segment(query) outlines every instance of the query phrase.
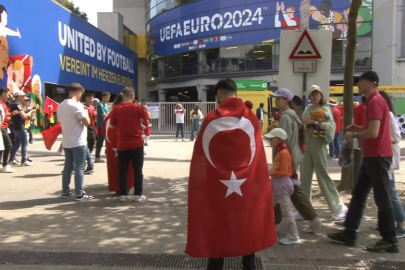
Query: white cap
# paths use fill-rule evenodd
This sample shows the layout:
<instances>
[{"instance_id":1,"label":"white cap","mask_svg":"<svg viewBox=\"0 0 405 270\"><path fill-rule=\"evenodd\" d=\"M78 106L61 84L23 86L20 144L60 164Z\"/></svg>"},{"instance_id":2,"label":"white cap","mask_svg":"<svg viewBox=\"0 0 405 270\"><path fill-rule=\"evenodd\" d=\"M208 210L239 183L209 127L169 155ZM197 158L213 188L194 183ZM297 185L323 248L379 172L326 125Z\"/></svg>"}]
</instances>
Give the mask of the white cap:
<instances>
[{"instance_id":1,"label":"white cap","mask_svg":"<svg viewBox=\"0 0 405 270\"><path fill-rule=\"evenodd\" d=\"M320 86L316 85L312 85L310 88L309 96L311 96L311 95L314 91L318 91L319 92L323 95L322 91L321 90Z\"/></svg>"},{"instance_id":2,"label":"white cap","mask_svg":"<svg viewBox=\"0 0 405 270\"><path fill-rule=\"evenodd\" d=\"M278 138L284 141L286 140L288 136L284 130L280 128L275 128L269 133L263 136L268 139L274 138Z\"/></svg>"},{"instance_id":3,"label":"white cap","mask_svg":"<svg viewBox=\"0 0 405 270\"><path fill-rule=\"evenodd\" d=\"M17 91L15 91L14 94L15 97L22 96L26 96L26 95L23 91L19 90Z\"/></svg>"}]
</instances>

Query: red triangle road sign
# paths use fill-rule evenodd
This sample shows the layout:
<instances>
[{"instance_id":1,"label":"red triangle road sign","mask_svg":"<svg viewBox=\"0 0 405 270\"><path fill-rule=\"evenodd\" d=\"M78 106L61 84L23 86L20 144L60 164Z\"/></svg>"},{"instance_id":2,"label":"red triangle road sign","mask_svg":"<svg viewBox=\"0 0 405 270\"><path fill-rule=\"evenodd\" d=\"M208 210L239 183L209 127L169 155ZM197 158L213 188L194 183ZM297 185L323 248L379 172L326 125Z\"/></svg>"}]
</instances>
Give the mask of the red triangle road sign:
<instances>
[{"instance_id":1,"label":"red triangle road sign","mask_svg":"<svg viewBox=\"0 0 405 270\"><path fill-rule=\"evenodd\" d=\"M293 51L290 56L289 59L320 59L322 58L312 39L307 30L305 30L299 40Z\"/></svg>"}]
</instances>

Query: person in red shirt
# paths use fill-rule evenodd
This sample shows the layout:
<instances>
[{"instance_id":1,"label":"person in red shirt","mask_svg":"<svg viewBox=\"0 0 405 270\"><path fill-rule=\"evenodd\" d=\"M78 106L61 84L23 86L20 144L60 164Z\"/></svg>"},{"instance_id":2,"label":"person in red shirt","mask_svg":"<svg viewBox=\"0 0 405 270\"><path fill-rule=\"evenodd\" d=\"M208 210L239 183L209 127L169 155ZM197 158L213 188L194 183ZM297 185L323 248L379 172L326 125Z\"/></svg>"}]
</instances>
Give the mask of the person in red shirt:
<instances>
[{"instance_id":1,"label":"person in red shirt","mask_svg":"<svg viewBox=\"0 0 405 270\"><path fill-rule=\"evenodd\" d=\"M93 150L95 145L96 137L95 131L96 123L96 115L95 110L93 104L94 94L92 93L86 93L85 104L85 109L87 109L89 116L90 120L90 124L87 128L88 133L87 134L87 145L90 152L91 154Z\"/></svg>"},{"instance_id":2,"label":"person in red shirt","mask_svg":"<svg viewBox=\"0 0 405 270\"><path fill-rule=\"evenodd\" d=\"M110 122L111 128L117 128L117 149L119 164L120 201L126 201L128 197L127 182L127 175L129 163L131 161L134 173L134 193L135 197L134 200L139 202L144 200L147 198L142 195L143 191L143 173L142 173L144 158L144 143L142 136L141 119L148 120L150 115L148 111L147 111L138 104L132 102L135 98L135 90L129 87L125 87L122 93L124 99L123 103L115 107L111 113Z\"/></svg>"},{"instance_id":3,"label":"person in red shirt","mask_svg":"<svg viewBox=\"0 0 405 270\"><path fill-rule=\"evenodd\" d=\"M329 102L336 127L335 134L333 142L330 143L329 148L329 157L332 158L338 158L340 151L341 145L341 141L340 136L342 129L341 125L342 121L342 118L341 111L337 108L338 104L335 100L330 100Z\"/></svg>"},{"instance_id":4,"label":"person in red shirt","mask_svg":"<svg viewBox=\"0 0 405 270\"><path fill-rule=\"evenodd\" d=\"M379 252L384 251L392 253L399 253L397 237L396 236L394 214L390 194L390 180L388 172L392 163L393 151L391 139L390 124L390 115L388 105L378 91L379 78L376 72L369 71L362 74L358 83L359 90L359 94L363 94L367 99L363 128L354 124L350 125L345 135L345 140L350 141L354 138L363 139L363 161L352 193L352 197L344 225L346 229L342 232L328 234L328 237L334 241L342 243L351 246L355 246L357 235L357 231L359 227L369 193L373 189L375 202L378 208L378 224L380 235L384 238L373 244L365 246L367 250L373 252Z\"/></svg>"},{"instance_id":5,"label":"person in red shirt","mask_svg":"<svg viewBox=\"0 0 405 270\"><path fill-rule=\"evenodd\" d=\"M0 105L5 113L4 117L4 121L1 125L1 131L3 139L4 145L4 151L0 151L0 163L2 168L0 168L0 172L7 173L13 173L14 171L11 167L11 166L7 164L10 156L12 146L12 142L9 136L8 132L9 126L9 122L11 115L9 108L6 104L6 102L8 98L10 92L8 88L1 88L0 91Z\"/></svg>"},{"instance_id":6,"label":"person in red shirt","mask_svg":"<svg viewBox=\"0 0 405 270\"><path fill-rule=\"evenodd\" d=\"M354 124L358 126L362 127L364 122L365 109L365 105L366 99L363 95L361 98L362 99L362 103L358 105L354 108Z\"/></svg>"}]
</instances>

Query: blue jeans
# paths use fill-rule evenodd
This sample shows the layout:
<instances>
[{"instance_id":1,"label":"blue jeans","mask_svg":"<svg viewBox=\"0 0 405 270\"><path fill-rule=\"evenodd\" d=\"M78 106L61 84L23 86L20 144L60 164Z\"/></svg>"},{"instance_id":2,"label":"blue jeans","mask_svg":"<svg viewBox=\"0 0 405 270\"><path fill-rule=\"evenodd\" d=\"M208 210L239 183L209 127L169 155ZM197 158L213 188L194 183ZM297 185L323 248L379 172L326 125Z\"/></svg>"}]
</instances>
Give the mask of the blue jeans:
<instances>
[{"instance_id":1,"label":"blue jeans","mask_svg":"<svg viewBox=\"0 0 405 270\"><path fill-rule=\"evenodd\" d=\"M392 206L393 208L395 221L398 223L405 222L405 213L401 202L398 196L395 185L395 177L393 174L393 178L390 182L390 191Z\"/></svg>"},{"instance_id":2,"label":"blue jeans","mask_svg":"<svg viewBox=\"0 0 405 270\"><path fill-rule=\"evenodd\" d=\"M15 137L15 142L12 148L11 153L10 160L15 160L17 152L21 145L21 150L22 162L23 164L26 160L27 162L27 157L28 137L28 133L26 129L24 128L19 129L21 130L13 130Z\"/></svg>"},{"instance_id":3,"label":"blue jeans","mask_svg":"<svg viewBox=\"0 0 405 270\"><path fill-rule=\"evenodd\" d=\"M179 131L180 133L181 131L182 139L184 139L184 123L177 123L176 126L177 126L176 135L176 139L177 139L179 135Z\"/></svg>"},{"instance_id":4,"label":"blue jeans","mask_svg":"<svg viewBox=\"0 0 405 270\"><path fill-rule=\"evenodd\" d=\"M87 154L88 150L86 146L80 146L75 148L64 148L65 156L65 161L63 173L62 178L62 185L63 193L65 194L70 192L70 188L71 176L74 165L75 168L75 173L74 177L75 183L75 190L76 196L81 196L83 193L83 181L84 175L85 161Z\"/></svg>"},{"instance_id":5,"label":"blue jeans","mask_svg":"<svg viewBox=\"0 0 405 270\"><path fill-rule=\"evenodd\" d=\"M194 138L198 136L200 131L201 123L201 119L193 119L192 121L191 138L190 138L193 142L194 140Z\"/></svg>"},{"instance_id":6,"label":"blue jeans","mask_svg":"<svg viewBox=\"0 0 405 270\"><path fill-rule=\"evenodd\" d=\"M87 146L86 149L86 159L88 168L93 169L94 167L94 165L91 153L89 148Z\"/></svg>"},{"instance_id":7,"label":"blue jeans","mask_svg":"<svg viewBox=\"0 0 405 270\"><path fill-rule=\"evenodd\" d=\"M341 145L341 134L339 133L335 133L334 139L332 143L329 144L329 156L334 157L339 157Z\"/></svg>"}]
</instances>

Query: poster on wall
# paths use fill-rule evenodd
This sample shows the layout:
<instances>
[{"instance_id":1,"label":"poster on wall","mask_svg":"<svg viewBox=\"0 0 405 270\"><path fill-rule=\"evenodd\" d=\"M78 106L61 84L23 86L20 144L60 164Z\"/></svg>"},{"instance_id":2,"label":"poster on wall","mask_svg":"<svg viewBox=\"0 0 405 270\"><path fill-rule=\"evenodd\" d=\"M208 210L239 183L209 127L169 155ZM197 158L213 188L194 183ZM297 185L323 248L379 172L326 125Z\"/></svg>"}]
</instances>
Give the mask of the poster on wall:
<instances>
[{"instance_id":1,"label":"poster on wall","mask_svg":"<svg viewBox=\"0 0 405 270\"><path fill-rule=\"evenodd\" d=\"M109 36L87 22L79 18L51 0L1 0L0 5L0 87L8 87L12 93L22 89L31 100L31 106L39 105L40 109L36 118L35 126L40 127L44 125L43 101L45 98L44 83L49 83L69 86L73 82L79 82L85 89L97 91L107 91L113 93L118 93L126 86L137 88L137 54L127 48Z\"/></svg>"},{"instance_id":2,"label":"poster on wall","mask_svg":"<svg viewBox=\"0 0 405 270\"><path fill-rule=\"evenodd\" d=\"M155 16L147 25L148 39L148 56L152 58L191 51L229 46L278 42L281 30L299 30L301 21L300 14L300 1L294 0L284 0L278 1L270 0L253 3L249 0L202 0L165 11ZM348 31L348 16L350 8L351 0L311 0L309 10L310 15L309 28L313 30L318 29L324 29L333 31L333 39L346 39ZM370 36L372 28L372 0L364 0L359 12L358 23L358 36ZM156 8L151 5L151 9Z\"/></svg>"}]
</instances>

